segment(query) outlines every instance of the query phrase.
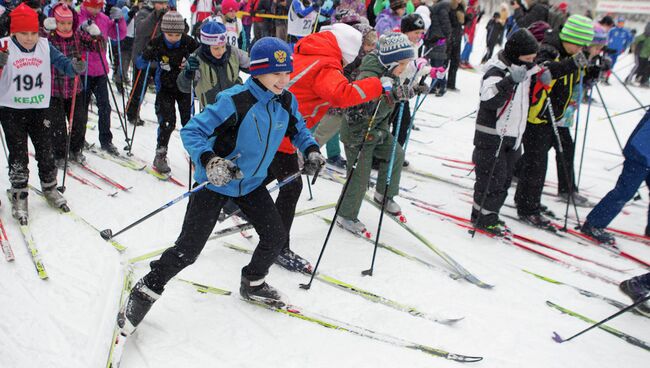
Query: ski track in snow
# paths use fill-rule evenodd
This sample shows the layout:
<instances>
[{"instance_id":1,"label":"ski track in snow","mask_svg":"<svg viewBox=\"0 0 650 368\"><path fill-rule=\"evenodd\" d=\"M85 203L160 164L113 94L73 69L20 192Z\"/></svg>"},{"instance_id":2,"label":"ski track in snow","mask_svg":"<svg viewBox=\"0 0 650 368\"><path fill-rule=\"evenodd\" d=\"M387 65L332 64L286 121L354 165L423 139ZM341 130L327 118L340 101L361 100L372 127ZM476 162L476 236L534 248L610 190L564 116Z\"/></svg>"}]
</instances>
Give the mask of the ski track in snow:
<instances>
[{"instance_id":1,"label":"ski track in snow","mask_svg":"<svg viewBox=\"0 0 650 368\"><path fill-rule=\"evenodd\" d=\"M297 288L309 278L273 266L267 280L285 294L292 303L307 310L407 340L457 353L485 357L477 366L506 368L525 367L647 367L648 353L598 329L562 346L550 340L554 330L567 337L589 325L545 306L546 299L597 320L614 313L615 308L599 300L586 298L572 289L547 283L520 271L525 269L629 303L616 287L548 261L530 253L479 235L472 239L463 228L412 206L408 199L398 198L410 225L485 282L497 285L489 291L447 276L448 264L389 219L384 220L381 241L425 260L442 270L433 270L379 248L374 277L362 277L359 272L369 266L373 246L335 228L321 265L321 272L429 313L466 316L454 326L439 325L368 301L315 280L310 291ZM105 367L124 274L122 261L172 244L180 230L186 202L180 203L116 238L128 248L122 255L91 229L51 209L35 194L30 192L30 224L50 280L39 280L6 200L0 212L17 260L12 263L0 262L0 302L4 318L0 318L0 367ZM172 281L125 348L121 368L225 366L314 367L456 367L460 364L308 323L241 302L238 295L240 269L251 257L223 247L222 240L251 248L256 244L236 234L223 239L209 241L196 263L183 271L178 277L233 291L231 297L197 293L191 285ZM72 210L101 230L109 227L115 232L183 192L182 188L87 154L89 164L133 190L113 197L68 178L66 196ZM419 113L417 121L441 128L423 127L411 137L430 144L410 142L408 159L413 167L470 186L474 183L451 176L466 173L442 164L452 164L417 152L471 161L474 121L471 117L460 121ZM596 120L605 114L602 107L593 105L582 182L595 202L612 188L621 168L608 172L603 169L620 163L623 159L597 150L619 152L607 121ZM569 236L562 239L508 220L514 230L567 251L631 271L624 274L573 259L543 248L534 248L619 281L645 272L640 266L590 244L582 246ZM471 208L461 188L403 172L403 186L418 185L407 195L443 206L444 211L468 218ZM458 80L461 93L448 93L444 98L428 97L422 109L456 118L477 108L480 74L459 70ZM329 225L315 214L296 218L292 232L292 249L315 263ZM644 186L640 205L629 205L611 226L641 233L645 227L648 196ZM314 187L314 200L310 202L305 188L298 210L335 202L342 186L327 180L319 180ZM650 341L650 320L628 313L608 324L644 341ZM614 81L612 86L600 86L611 114L638 106L621 85ZM156 126L147 123L136 131L134 154L150 163L154 157ZM187 162L177 133L170 142L170 162L175 177L187 184ZM625 141L643 114L639 112L613 118L620 137ZM650 246L617 237L621 249L650 262ZM359 216L375 236L379 212L365 202ZM478 25L473 61L477 66L484 48L485 25ZM112 114L114 142L121 149L123 137L117 116ZM542 200L558 215L564 214L564 205L547 195ZM587 105L582 105L577 152L579 157ZM134 281L148 271L149 260L135 264ZM557 182L554 158L551 152L547 180ZM644 103L650 102L647 90L631 87ZM36 164L31 160L31 183L39 188ZM154 117L152 104L143 105L144 116ZM97 131L89 130L86 140L97 143ZM626 66L632 60L628 54L617 65ZM334 209L317 214L331 219ZM0 184L10 187L6 175L1 175ZM590 210L579 208L581 220ZM93 182L110 190L105 184L88 176ZM508 203L512 203L514 188L510 189ZM229 220L216 229L233 226ZM515 214L513 209L504 208L505 213Z\"/></svg>"}]
</instances>

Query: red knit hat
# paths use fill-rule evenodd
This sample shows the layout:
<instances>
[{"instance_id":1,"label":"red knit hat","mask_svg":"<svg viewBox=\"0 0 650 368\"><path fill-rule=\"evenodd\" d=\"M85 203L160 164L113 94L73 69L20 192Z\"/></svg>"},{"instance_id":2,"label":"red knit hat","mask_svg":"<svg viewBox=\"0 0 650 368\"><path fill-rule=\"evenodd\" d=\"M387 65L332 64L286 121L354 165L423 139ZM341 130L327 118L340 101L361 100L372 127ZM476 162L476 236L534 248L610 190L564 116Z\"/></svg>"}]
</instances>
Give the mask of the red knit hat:
<instances>
[{"instance_id":1,"label":"red knit hat","mask_svg":"<svg viewBox=\"0 0 650 368\"><path fill-rule=\"evenodd\" d=\"M10 33L25 32L39 32L39 27L38 14L31 8L24 3L22 3L14 9L9 15L11 20L10 27Z\"/></svg>"},{"instance_id":2,"label":"red knit hat","mask_svg":"<svg viewBox=\"0 0 650 368\"><path fill-rule=\"evenodd\" d=\"M57 22L69 21L73 21L73 14L69 7L65 4L61 4L63 5L56 6L53 11L54 18L55 18Z\"/></svg>"},{"instance_id":3,"label":"red knit hat","mask_svg":"<svg viewBox=\"0 0 650 368\"><path fill-rule=\"evenodd\" d=\"M84 0L82 4L86 7L96 8L100 8L103 7L104 3L104 1L102 0Z\"/></svg>"}]
</instances>

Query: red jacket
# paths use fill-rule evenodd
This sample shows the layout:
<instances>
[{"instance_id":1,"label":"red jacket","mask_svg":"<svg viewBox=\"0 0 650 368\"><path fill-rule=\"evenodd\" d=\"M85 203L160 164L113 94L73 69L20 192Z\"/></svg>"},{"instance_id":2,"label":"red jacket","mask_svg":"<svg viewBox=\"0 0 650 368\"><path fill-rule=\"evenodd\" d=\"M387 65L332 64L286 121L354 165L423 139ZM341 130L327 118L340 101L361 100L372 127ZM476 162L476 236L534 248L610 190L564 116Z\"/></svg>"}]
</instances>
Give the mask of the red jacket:
<instances>
[{"instance_id":1,"label":"red jacket","mask_svg":"<svg viewBox=\"0 0 650 368\"><path fill-rule=\"evenodd\" d=\"M330 32L320 32L305 37L298 41L294 49L293 62L294 69L291 75L292 80L298 75L305 73L289 89L296 97L299 104L299 111L305 120L307 127L311 128L318 123L331 107L336 108L345 108L361 104L375 99L381 96L383 90L379 78L368 78L350 83L343 74L342 55L334 35ZM285 153L295 153L295 148L286 137L280 146L279 151Z\"/></svg>"}]
</instances>

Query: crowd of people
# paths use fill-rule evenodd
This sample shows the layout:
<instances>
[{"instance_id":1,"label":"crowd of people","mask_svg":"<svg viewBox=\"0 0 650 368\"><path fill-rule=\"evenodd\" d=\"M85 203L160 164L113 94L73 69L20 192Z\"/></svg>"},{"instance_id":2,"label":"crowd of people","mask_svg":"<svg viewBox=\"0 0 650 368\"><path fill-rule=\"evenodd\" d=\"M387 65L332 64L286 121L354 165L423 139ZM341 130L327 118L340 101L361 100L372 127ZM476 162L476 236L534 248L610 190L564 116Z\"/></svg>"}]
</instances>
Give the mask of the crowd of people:
<instances>
[{"instance_id":1,"label":"crowd of people","mask_svg":"<svg viewBox=\"0 0 650 368\"><path fill-rule=\"evenodd\" d=\"M8 146L12 215L23 223L27 223L28 135L33 142L43 191L50 204L65 211L68 204L56 187L57 169L69 159L82 165L89 104L97 104L100 148L110 155L121 155L112 141L111 115L123 113L130 124L141 125L140 106L149 84L153 82L158 125L154 170L169 175L168 144L178 119L182 125L181 138L195 168L195 185L207 182L206 189L191 193L181 232L174 246L166 250L134 288L118 319L125 333L132 332L164 290L168 280L197 259L222 212L239 213L255 227L260 239L249 264L242 268L240 293L244 298L280 303L282 295L264 280L273 262L295 271L310 272L311 264L291 250L290 232L302 186L300 174L316 175L326 163L348 170L335 221L340 227L357 234L367 233L359 214L373 168L378 170L373 200L394 217L402 213L396 199L403 168L409 166L404 154L416 107L409 100L429 93L439 97L457 89L458 68L474 69L470 62L477 27L483 14L480 1L448 0L422 2L418 0L282 0L219 1L195 0L191 5L192 19L185 19L170 0L124 1L83 0L78 6L69 0L43 4L39 0L5 1L0 19L0 90L0 120ZM471 219L476 228L500 237L509 232L499 214L512 183L517 177L516 205L520 221L546 230L551 227L541 200L550 148L557 150L559 196L576 206L590 206L576 188L573 167L574 142L570 132L575 110L588 90L601 81L606 84L618 57L633 45L638 66L627 81L648 85L650 24L635 40L621 18L604 17L597 23L587 16L569 14L567 3L549 4L547 0L519 0L503 4L487 23L485 54L474 140L475 188ZM650 151L645 143L650 136L650 115L646 115L627 143L623 173L615 189L591 212L580 230L599 241L612 244L614 238L604 230L644 180L649 180ZM108 95L113 85L128 101L121 112L111 107ZM623 288L635 299L650 288L641 278ZM274 179L283 184L274 202L265 186ZM322 145L327 145L328 159L319 153ZM72 118L70 138L65 125ZM193 113L195 98L201 112Z\"/></svg>"}]
</instances>

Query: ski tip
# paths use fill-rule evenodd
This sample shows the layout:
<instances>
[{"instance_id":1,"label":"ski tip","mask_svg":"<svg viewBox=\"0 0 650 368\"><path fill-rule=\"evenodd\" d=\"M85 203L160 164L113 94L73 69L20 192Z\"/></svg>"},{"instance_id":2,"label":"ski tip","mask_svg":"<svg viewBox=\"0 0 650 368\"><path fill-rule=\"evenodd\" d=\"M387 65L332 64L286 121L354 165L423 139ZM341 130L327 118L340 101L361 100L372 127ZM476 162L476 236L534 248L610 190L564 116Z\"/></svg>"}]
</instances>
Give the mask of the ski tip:
<instances>
[{"instance_id":1,"label":"ski tip","mask_svg":"<svg viewBox=\"0 0 650 368\"><path fill-rule=\"evenodd\" d=\"M100 235L104 240L108 240L112 238L112 232L110 229L107 229L100 231Z\"/></svg>"},{"instance_id":2,"label":"ski tip","mask_svg":"<svg viewBox=\"0 0 650 368\"><path fill-rule=\"evenodd\" d=\"M558 343L562 343L566 341L558 334L558 333L554 331L552 337L553 340Z\"/></svg>"},{"instance_id":3,"label":"ski tip","mask_svg":"<svg viewBox=\"0 0 650 368\"><path fill-rule=\"evenodd\" d=\"M372 234L369 231L365 230L363 232L363 236L368 239L371 239L372 238Z\"/></svg>"},{"instance_id":4,"label":"ski tip","mask_svg":"<svg viewBox=\"0 0 650 368\"><path fill-rule=\"evenodd\" d=\"M400 214L398 218L401 223L407 223L407 221L406 217L402 214Z\"/></svg>"}]
</instances>

